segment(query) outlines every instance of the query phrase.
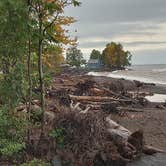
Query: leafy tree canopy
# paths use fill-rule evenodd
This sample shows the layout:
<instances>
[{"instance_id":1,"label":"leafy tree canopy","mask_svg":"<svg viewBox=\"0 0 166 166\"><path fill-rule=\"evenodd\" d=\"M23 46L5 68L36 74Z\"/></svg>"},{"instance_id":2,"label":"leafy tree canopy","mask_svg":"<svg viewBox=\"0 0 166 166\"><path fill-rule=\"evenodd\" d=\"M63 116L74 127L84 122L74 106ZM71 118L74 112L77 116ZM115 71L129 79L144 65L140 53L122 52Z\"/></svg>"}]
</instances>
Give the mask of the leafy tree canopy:
<instances>
[{"instance_id":1,"label":"leafy tree canopy","mask_svg":"<svg viewBox=\"0 0 166 166\"><path fill-rule=\"evenodd\" d=\"M1 37L0 44L0 61L1 65L0 66L0 70L4 73L9 73L12 67L15 66L16 62L22 58L26 51L26 45L27 39L26 41L27 35L27 9L25 4L24 1L20 0L1 0L0 3L0 39Z\"/></svg>"},{"instance_id":2,"label":"leafy tree canopy","mask_svg":"<svg viewBox=\"0 0 166 166\"><path fill-rule=\"evenodd\" d=\"M110 68L114 68L118 69L123 68L126 66L130 66L131 65L130 60L131 62L131 56L132 56L130 52L129 51L125 51L123 48L123 46L119 43L112 42L107 44L105 49L103 51L102 56L102 60L105 66L109 67Z\"/></svg>"},{"instance_id":3,"label":"leafy tree canopy","mask_svg":"<svg viewBox=\"0 0 166 166\"><path fill-rule=\"evenodd\" d=\"M90 59L100 59L101 55L100 51L93 49L90 55Z\"/></svg>"},{"instance_id":4,"label":"leafy tree canopy","mask_svg":"<svg viewBox=\"0 0 166 166\"><path fill-rule=\"evenodd\" d=\"M80 49L77 48L77 46L73 46L69 48L68 48L66 53L66 57L67 63L73 66L80 67L82 65L86 63L85 58L84 60L83 55Z\"/></svg>"}]
</instances>

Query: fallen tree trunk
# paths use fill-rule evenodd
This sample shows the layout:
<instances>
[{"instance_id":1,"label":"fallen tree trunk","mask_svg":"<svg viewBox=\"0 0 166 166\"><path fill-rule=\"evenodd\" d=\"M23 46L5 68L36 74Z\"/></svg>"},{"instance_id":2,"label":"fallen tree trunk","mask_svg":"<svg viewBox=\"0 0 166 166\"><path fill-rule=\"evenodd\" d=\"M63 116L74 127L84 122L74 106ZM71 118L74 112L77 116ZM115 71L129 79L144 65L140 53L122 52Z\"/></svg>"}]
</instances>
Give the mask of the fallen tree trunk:
<instances>
[{"instance_id":1,"label":"fallen tree trunk","mask_svg":"<svg viewBox=\"0 0 166 166\"><path fill-rule=\"evenodd\" d=\"M107 116L106 121L108 124L108 128L107 130L111 135L113 139L116 143L119 143L126 142L131 134L132 134L129 130L118 124L109 117L108 118Z\"/></svg>"},{"instance_id":2,"label":"fallen tree trunk","mask_svg":"<svg viewBox=\"0 0 166 166\"><path fill-rule=\"evenodd\" d=\"M143 147L143 151L145 154L152 155L156 153L166 153L166 151L165 151L161 149L156 148L151 146L146 145Z\"/></svg>"},{"instance_id":3,"label":"fallen tree trunk","mask_svg":"<svg viewBox=\"0 0 166 166\"><path fill-rule=\"evenodd\" d=\"M106 120L108 124L108 128L107 130L110 134L114 142L119 146L121 146L122 145L124 149L123 148L123 152L126 147L130 147L131 149L129 150L133 152L133 156L136 152L139 153L144 153L150 155L154 154L155 153L166 153L166 151L156 148L152 146L145 145L143 139L143 132L141 131L137 131L133 133L124 127L118 124L114 121L109 118L111 117L107 117ZM130 149L128 148L127 148L128 150Z\"/></svg>"},{"instance_id":4,"label":"fallen tree trunk","mask_svg":"<svg viewBox=\"0 0 166 166\"><path fill-rule=\"evenodd\" d=\"M117 101L106 101L108 102L99 101L95 102L97 101L82 101L84 100L80 101L83 105L84 104L88 105L86 104L91 105L97 106L95 105L100 106L106 104L117 104L118 106L119 102Z\"/></svg>"},{"instance_id":5,"label":"fallen tree trunk","mask_svg":"<svg viewBox=\"0 0 166 166\"><path fill-rule=\"evenodd\" d=\"M117 110L121 111L125 111L138 112L143 112L143 109L138 108L124 107L117 107Z\"/></svg>"},{"instance_id":6,"label":"fallen tree trunk","mask_svg":"<svg viewBox=\"0 0 166 166\"><path fill-rule=\"evenodd\" d=\"M101 102L115 101L122 102L131 103L134 101L130 99L119 99L111 97L107 97L95 96L81 96L69 95L72 100L76 100L81 102L82 101L86 101Z\"/></svg>"}]
</instances>

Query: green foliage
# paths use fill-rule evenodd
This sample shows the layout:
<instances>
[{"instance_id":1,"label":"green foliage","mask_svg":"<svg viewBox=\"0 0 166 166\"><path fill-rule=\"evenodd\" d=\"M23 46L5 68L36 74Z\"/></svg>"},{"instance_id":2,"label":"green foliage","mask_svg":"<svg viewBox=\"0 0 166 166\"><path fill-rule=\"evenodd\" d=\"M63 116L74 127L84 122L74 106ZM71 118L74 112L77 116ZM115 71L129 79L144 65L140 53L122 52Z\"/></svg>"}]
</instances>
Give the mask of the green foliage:
<instances>
[{"instance_id":1,"label":"green foliage","mask_svg":"<svg viewBox=\"0 0 166 166\"><path fill-rule=\"evenodd\" d=\"M19 166L51 166L51 164L49 164L49 163L42 160L36 159L33 160L27 163L22 164Z\"/></svg>"},{"instance_id":2,"label":"green foliage","mask_svg":"<svg viewBox=\"0 0 166 166\"><path fill-rule=\"evenodd\" d=\"M24 136L25 136L26 122L23 117L17 117L14 112L15 111L10 110L6 107L4 107L0 109L0 154L3 156L10 156L18 154L24 147L25 149Z\"/></svg>"},{"instance_id":3,"label":"green foliage","mask_svg":"<svg viewBox=\"0 0 166 166\"><path fill-rule=\"evenodd\" d=\"M40 124L41 123L42 115L42 111L39 107L39 109L32 110L31 113L31 119L32 123L35 123L33 124L39 123Z\"/></svg>"},{"instance_id":4,"label":"green foliage","mask_svg":"<svg viewBox=\"0 0 166 166\"><path fill-rule=\"evenodd\" d=\"M26 45L27 39L26 41L27 35L27 20L28 22L27 15L27 9L25 1L19 0L1 0L0 3L0 39L1 37L0 44L0 70L4 73L10 73L10 71L17 62L19 60L22 58L26 51Z\"/></svg>"},{"instance_id":5,"label":"green foliage","mask_svg":"<svg viewBox=\"0 0 166 166\"><path fill-rule=\"evenodd\" d=\"M14 107L25 97L27 88L27 83L25 77L24 79L25 73L24 67L23 65L19 63L20 64L15 64L17 65L13 68L9 74L5 74L1 76L4 76L1 78L0 87L0 99L2 103L3 104L7 105L13 108Z\"/></svg>"},{"instance_id":6,"label":"green foliage","mask_svg":"<svg viewBox=\"0 0 166 166\"><path fill-rule=\"evenodd\" d=\"M53 130L52 130L49 135L51 137L56 139L56 142L59 148L63 148L64 147L65 135L65 130L62 128L57 128Z\"/></svg>"},{"instance_id":7,"label":"green foliage","mask_svg":"<svg viewBox=\"0 0 166 166\"><path fill-rule=\"evenodd\" d=\"M11 157L16 156L21 153L25 146L24 140L28 122L25 119L27 118L27 114L23 116L21 113L15 111L15 109L20 102L23 103L30 101L31 96L28 90L30 90L41 87L41 105L42 109L36 110L31 114L37 121L43 119L41 110L44 111L44 95L45 91L43 82L48 87L51 81L51 74L53 68L58 66L64 60L62 54L62 44L71 44L74 42L66 35L67 31L63 27L69 25L75 21L72 17L68 17L64 16L64 8L69 5L78 6L81 4L76 0L59 0L55 1L45 0L46 1L40 0L27 1L21 0L1 0L0 3L0 56L0 71L2 72L0 75L0 101L1 105L0 110L0 156L5 157ZM63 146L64 139L63 132L57 129L52 133L52 137L56 138L59 145ZM46 163L39 160L34 160L27 164L46 166ZM32 79L32 86L26 82ZM80 62L79 66L83 63L83 59L81 57ZM28 120L30 121L30 114L28 114Z\"/></svg>"},{"instance_id":8,"label":"green foliage","mask_svg":"<svg viewBox=\"0 0 166 166\"><path fill-rule=\"evenodd\" d=\"M67 63L73 66L80 67L86 63L86 61L83 57L83 55L81 51L82 50L77 49L77 46L73 46L73 47L67 49L66 55L66 59Z\"/></svg>"},{"instance_id":9,"label":"green foliage","mask_svg":"<svg viewBox=\"0 0 166 166\"><path fill-rule=\"evenodd\" d=\"M80 6L81 4L81 2L74 0L72 0L73 5L76 6Z\"/></svg>"},{"instance_id":10,"label":"green foliage","mask_svg":"<svg viewBox=\"0 0 166 166\"><path fill-rule=\"evenodd\" d=\"M0 39L1 37L0 44L0 69L1 73L0 84L0 100L1 104L0 111L0 154L4 157L13 156L17 156L25 147L24 139L25 135L26 125L25 117L21 115L15 114L15 108L18 104L20 102L25 98L27 89L26 77L25 66L24 62L27 49L28 23L28 10L26 2L21 0L0 0Z\"/></svg>"},{"instance_id":11,"label":"green foliage","mask_svg":"<svg viewBox=\"0 0 166 166\"><path fill-rule=\"evenodd\" d=\"M93 49L90 55L90 59L100 59L101 58L101 54L100 51Z\"/></svg>"},{"instance_id":12,"label":"green foliage","mask_svg":"<svg viewBox=\"0 0 166 166\"><path fill-rule=\"evenodd\" d=\"M51 85L52 79L52 73L50 72L45 72L44 75L44 79L43 77L45 85L47 87L49 87Z\"/></svg>"},{"instance_id":13,"label":"green foliage","mask_svg":"<svg viewBox=\"0 0 166 166\"><path fill-rule=\"evenodd\" d=\"M105 49L103 51L102 56L101 58L105 66L110 67L108 68L113 68L118 69L122 68L126 66L130 66L131 65L130 60L131 62L131 56L132 56L130 52L128 51L124 51L123 46L121 44L117 44L113 42L112 42L108 44L107 44Z\"/></svg>"},{"instance_id":14,"label":"green foliage","mask_svg":"<svg viewBox=\"0 0 166 166\"><path fill-rule=\"evenodd\" d=\"M18 143L14 141L13 142L9 140L5 139L4 140L0 140L0 147L3 147L0 149L0 153L4 156L10 157L17 154L22 151L25 147L25 143Z\"/></svg>"}]
</instances>

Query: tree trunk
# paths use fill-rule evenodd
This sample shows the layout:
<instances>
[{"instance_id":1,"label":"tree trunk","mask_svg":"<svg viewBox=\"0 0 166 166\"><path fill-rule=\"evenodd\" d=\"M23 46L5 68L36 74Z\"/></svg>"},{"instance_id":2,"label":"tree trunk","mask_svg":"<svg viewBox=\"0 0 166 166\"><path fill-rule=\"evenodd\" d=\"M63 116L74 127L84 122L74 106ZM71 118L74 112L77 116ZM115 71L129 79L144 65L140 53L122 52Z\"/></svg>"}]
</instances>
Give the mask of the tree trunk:
<instances>
[{"instance_id":1,"label":"tree trunk","mask_svg":"<svg viewBox=\"0 0 166 166\"><path fill-rule=\"evenodd\" d=\"M44 97L45 99L44 88L43 73L42 55L43 43L43 32L42 28L43 30L42 26L43 22L42 24L42 17L40 13L39 15L39 36L38 51L38 68L39 76L40 92L40 99L41 103L42 117L42 124L43 126L44 117L45 105L45 101Z\"/></svg>"},{"instance_id":2,"label":"tree trunk","mask_svg":"<svg viewBox=\"0 0 166 166\"><path fill-rule=\"evenodd\" d=\"M80 101L84 101L99 102L108 102L112 101L123 102L130 103L134 101L130 99L119 99L111 97L96 96L81 96L69 95L72 100Z\"/></svg>"},{"instance_id":3,"label":"tree trunk","mask_svg":"<svg viewBox=\"0 0 166 166\"><path fill-rule=\"evenodd\" d=\"M32 95L32 87L31 72L31 41L29 38L28 47L28 57L27 61L28 71L28 82L29 86L28 91L28 105L27 109L28 113L28 120L30 123L31 117L30 119L31 113L31 109ZM28 136L28 142L30 142L30 131L28 128L27 138Z\"/></svg>"}]
</instances>

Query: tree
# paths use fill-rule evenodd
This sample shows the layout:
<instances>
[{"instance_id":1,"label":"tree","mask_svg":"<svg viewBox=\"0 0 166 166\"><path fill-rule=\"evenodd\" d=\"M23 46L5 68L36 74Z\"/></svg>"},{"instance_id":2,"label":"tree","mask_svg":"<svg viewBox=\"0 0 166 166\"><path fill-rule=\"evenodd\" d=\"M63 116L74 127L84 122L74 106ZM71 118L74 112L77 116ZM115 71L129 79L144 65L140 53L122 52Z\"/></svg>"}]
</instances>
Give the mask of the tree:
<instances>
[{"instance_id":1,"label":"tree","mask_svg":"<svg viewBox=\"0 0 166 166\"><path fill-rule=\"evenodd\" d=\"M65 7L69 6L70 5L78 6L81 4L76 0L30 0L30 5L33 10L33 18L36 23L36 27L38 39L37 53L38 57L38 70L39 74L40 94L41 105L42 113L42 119L44 118L45 102L45 95L44 80L43 67L43 63L44 49L49 45L61 44L62 43L66 44L72 41L70 40L69 40L68 36L65 35L66 31L64 29L64 25L69 25L75 21L72 17L67 17L63 16Z\"/></svg>"},{"instance_id":2,"label":"tree","mask_svg":"<svg viewBox=\"0 0 166 166\"><path fill-rule=\"evenodd\" d=\"M26 51L27 33L27 9L24 1L20 0L12 0L14 1L8 0L1 0L0 3L0 28L0 39L1 37L0 44L0 63L1 61L0 70L5 74L9 74L14 66L18 63L17 62L22 60L23 58L23 54L24 56Z\"/></svg>"},{"instance_id":3,"label":"tree","mask_svg":"<svg viewBox=\"0 0 166 166\"><path fill-rule=\"evenodd\" d=\"M25 135L27 127L27 117L25 112L18 112L16 108L21 103L26 105L29 113L28 118L28 122L30 122L32 93L33 93L32 88L38 87L34 85L33 79L38 76L37 83L40 82L41 97L42 119L43 121L44 111L44 75L43 71L48 71L46 70L58 65L65 60L62 55L63 48L63 44L73 43L74 41L69 38L66 33L67 32L63 27L69 25L75 21L72 17L68 17L64 16L64 7L71 5L77 6L81 4L75 0L5 0L1 0L0 3L0 55L0 71L2 71L0 78L0 134L0 154L1 158L4 157L18 154L25 146L24 140L25 142L27 138ZM30 132L28 132L28 139L29 140L29 136ZM44 124L42 122L42 130ZM38 75L37 74L37 66L38 68Z\"/></svg>"},{"instance_id":4,"label":"tree","mask_svg":"<svg viewBox=\"0 0 166 166\"><path fill-rule=\"evenodd\" d=\"M73 66L79 67L84 64L86 63L85 58L84 60L83 55L80 49L77 48L77 46L73 46L69 48L68 47L66 54L66 59L67 63Z\"/></svg>"},{"instance_id":5,"label":"tree","mask_svg":"<svg viewBox=\"0 0 166 166\"><path fill-rule=\"evenodd\" d=\"M110 68L114 68L118 69L123 68L126 66L130 66L131 65L130 60L131 62L131 56L132 56L130 52L128 51L124 51L123 47L120 43L118 44L114 42L110 42L112 43L107 44L105 49L103 51L102 56L101 60L102 59L104 65Z\"/></svg>"},{"instance_id":6,"label":"tree","mask_svg":"<svg viewBox=\"0 0 166 166\"><path fill-rule=\"evenodd\" d=\"M23 99L26 95L27 86L26 85L26 75L24 63L25 57L26 59L27 46L28 28L27 30L28 20L28 16L27 12L28 10L26 2L21 0L0 0L0 39L1 37L0 44L0 71L2 71L0 79L0 99L1 103L0 108L0 144L1 148L0 153L1 156L10 156L19 152L25 147L24 139L26 128L26 123L24 118L20 116L20 117L16 115L15 107L21 102L23 102Z\"/></svg>"},{"instance_id":7,"label":"tree","mask_svg":"<svg viewBox=\"0 0 166 166\"><path fill-rule=\"evenodd\" d=\"M93 49L90 55L90 59L100 59L101 58L101 54L100 51Z\"/></svg>"},{"instance_id":8,"label":"tree","mask_svg":"<svg viewBox=\"0 0 166 166\"><path fill-rule=\"evenodd\" d=\"M44 49L45 56L43 57L43 61L44 67L50 70L50 72L54 72L58 70L60 65L60 64L64 63L64 56L62 55L63 53L63 48L60 47L56 45L52 46L51 44L50 46L46 46L48 47Z\"/></svg>"}]
</instances>

